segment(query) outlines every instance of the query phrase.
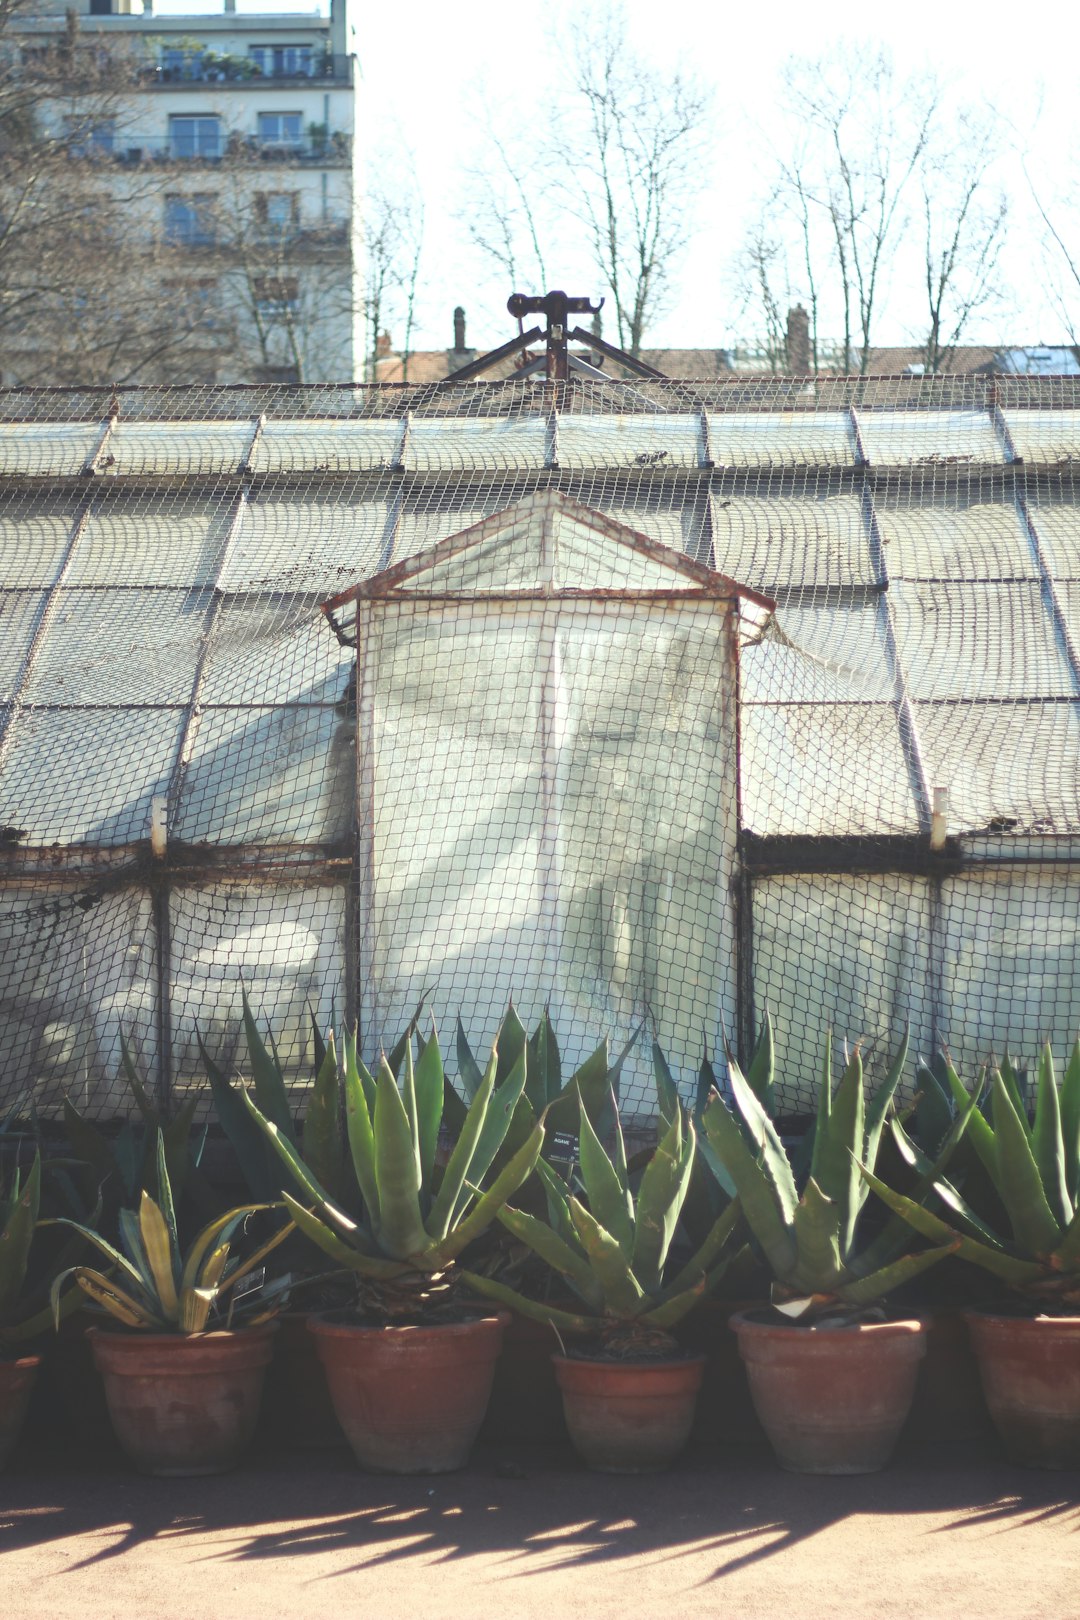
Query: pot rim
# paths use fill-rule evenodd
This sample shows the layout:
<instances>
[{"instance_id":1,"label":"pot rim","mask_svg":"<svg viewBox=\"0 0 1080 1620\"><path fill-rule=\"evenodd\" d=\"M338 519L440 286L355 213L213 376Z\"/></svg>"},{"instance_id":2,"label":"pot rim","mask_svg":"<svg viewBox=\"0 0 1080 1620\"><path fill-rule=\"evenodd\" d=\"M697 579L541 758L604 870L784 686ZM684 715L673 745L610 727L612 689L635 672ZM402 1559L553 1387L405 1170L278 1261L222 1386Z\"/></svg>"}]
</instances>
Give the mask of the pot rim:
<instances>
[{"instance_id":1,"label":"pot rim","mask_svg":"<svg viewBox=\"0 0 1080 1620\"><path fill-rule=\"evenodd\" d=\"M505 1309L482 1313L457 1322L435 1322L423 1324L384 1324L380 1325L331 1321L327 1318L334 1313L310 1313L307 1318L309 1332L329 1337L345 1337L359 1335L397 1338L423 1334L462 1335L479 1325L500 1325L504 1330L511 1320L511 1313Z\"/></svg>"},{"instance_id":2,"label":"pot rim","mask_svg":"<svg viewBox=\"0 0 1080 1620\"><path fill-rule=\"evenodd\" d=\"M844 1336L892 1335L898 1330L905 1334L925 1333L930 1325L928 1316L905 1316L878 1322L856 1322L820 1327L817 1322L802 1323L769 1317L762 1319L771 1306L757 1306L750 1310L736 1312L729 1320L731 1328L737 1332L742 1329L752 1334L768 1334L775 1333L802 1338L813 1334L823 1339Z\"/></svg>"},{"instance_id":3,"label":"pot rim","mask_svg":"<svg viewBox=\"0 0 1080 1620\"><path fill-rule=\"evenodd\" d=\"M577 1355L555 1351L551 1353L551 1361L599 1367L607 1369L625 1369L629 1371L640 1372L655 1368L666 1371L672 1368L703 1364L708 1360L706 1352L695 1352L659 1358L635 1359L612 1357Z\"/></svg>"},{"instance_id":4,"label":"pot rim","mask_svg":"<svg viewBox=\"0 0 1080 1620\"><path fill-rule=\"evenodd\" d=\"M1036 1311L1023 1311L1011 1312L992 1307L970 1306L963 1308L962 1314L965 1320L972 1319L1025 1327L1036 1324L1068 1325L1080 1328L1080 1312L1061 1314Z\"/></svg>"},{"instance_id":5,"label":"pot rim","mask_svg":"<svg viewBox=\"0 0 1080 1620\"><path fill-rule=\"evenodd\" d=\"M278 1331L278 1322L273 1320L252 1326L213 1330L201 1333L163 1332L152 1332L136 1329L126 1331L96 1324L87 1326L85 1332L88 1339L96 1337L111 1342L158 1347L172 1345L217 1345L234 1342L239 1339L269 1337Z\"/></svg>"}]
</instances>

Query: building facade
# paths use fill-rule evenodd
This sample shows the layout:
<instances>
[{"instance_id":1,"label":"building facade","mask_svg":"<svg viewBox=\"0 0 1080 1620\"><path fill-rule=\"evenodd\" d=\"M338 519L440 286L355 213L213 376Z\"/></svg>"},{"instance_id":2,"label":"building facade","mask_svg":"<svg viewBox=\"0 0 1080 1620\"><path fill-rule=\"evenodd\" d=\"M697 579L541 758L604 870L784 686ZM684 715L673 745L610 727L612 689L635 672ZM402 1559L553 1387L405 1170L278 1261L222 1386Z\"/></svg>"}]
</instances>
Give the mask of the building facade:
<instances>
[{"instance_id":1,"label":"building facade","mask_svg":"<svg viewBox=\"0 0 1080 1620\"><path fill-rule=\"evenodd\" d=\"M110 56L123 67L108 94L80 101L78 71L73 72L73 94L64 94L54 65L39 116L86 174L86 189L122 204L125 248L134 240L166 308L175 303L178 327L190 326L189 341L164 343L158 365L150 353L136 380L320 382L362 376L363 317L359 270L355 125L356 33L349 0L333 0L329 17L311 13L237 13L234 2L215 14L179 15L132 9L132 0L76 0L75 13L57 0L40 0L16 25L15 42L26 72L38 61ZM42 374L42 356L7 344L3 382L65 381Z\"/></svg>"}]
</instances>

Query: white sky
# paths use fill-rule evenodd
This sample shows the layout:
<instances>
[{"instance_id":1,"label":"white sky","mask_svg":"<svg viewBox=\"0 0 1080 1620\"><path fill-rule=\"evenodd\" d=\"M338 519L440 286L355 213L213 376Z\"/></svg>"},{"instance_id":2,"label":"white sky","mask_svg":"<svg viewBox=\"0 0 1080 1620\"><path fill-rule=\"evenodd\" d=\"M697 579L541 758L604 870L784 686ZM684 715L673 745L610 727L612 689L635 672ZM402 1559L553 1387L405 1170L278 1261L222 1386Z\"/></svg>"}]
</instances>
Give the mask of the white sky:
<instances>
[{"instance_id":1,"label":"white sky","mask_svg":"<svg viewBox=\"0 0 1080 1620\"><path fill-rule=\"evenodd\" d=\"M901 71L931 66L959 98L988 100L1001 118L1011 148L1001 178L1014 200L1007 255L1009 290L1004 302L968 330L967 341L1050 343L1068 341L1045 287L1039 242L1043 227L1033 218L1020 160L1024 157L1047 202L1071 180L1069 156L1080 130L1075 84L1080 36L1080 9L1038 6L1036 19L1022 7L940 0L896 0L858 5L848 0L765 0L727 4L697 0L624 0L632 43L658 66L684 61L715 88L718 123L714 162L680 276L681 296L646 339L653 345L725 347L740 334L728 267L745 228L767 158L767 133L781 65L789 54L817 55L839 41L886 45ZM426 208L423 285L415 347L444 347L451 342L453 305L468 309L470 345L487 349L507 339L516 328L503 308L509 287L495 295L470 247L460 216L463 172L480 140L476 109L487 99L518 111L523 123L543 108L544 89L561 69L549 39L557 31L561 52L572 53L578 4L564 0L533 6L499 0L414 0L410 5L361 0L356 9L362 75L358 111L369 151L399 135L412 150ZM568 220L565 241L546 244L551 278L574 294L598 291L583 263L578 229ZM915 339L919 322L918 288L897 284L875 341L895 344ZM241 9L270 10L275 0L239 1Z\"/></svg>"},{"instance_id":2,"label":"white sky","mask_svg":"<svg viewBox=\"0 0 1080 1620\"><path fill-rule=\"evenodd\" d=\"M1022 7L923 0L856 5L845 0L760 0L755 4L704 4L699 0L625 0L631 38L658 66L684 59L715 86L719 123L714 167L682 272L680 300L649 336L654 345L723 346L736 335L727 268L750 210L779 68L789 53L816 55L839 39L886 44L900 70L931 66L965 97L982 97L993 103L1048 193L1066 181L1065 160L1077 133L1075 70L1080 42L1080 12L1074 7L1039 7L1044 22L1035 29ZM488 348L512 335L515 323L478 289L483 279L455 213L463 165L475 147L475 100L488 87L530 113L558 68L547 51L547 29L556 22L564 51L573 51L575 4L562 0L534 7L496 0L417 0L412 6L364 5L359 13L363 105L370 140L395 127L412 147L426 203L425 282L419 347L449 344L452 306L462 302L469 313L469 344ZM1038 258L1025 248L1037 226L1028 217L1019 161L1012 161L1006 183L1017 198L1009 243L1010 298L968 334L970 341L1056 342L1066 339L1039 283ZM892 320L877 334L880 342L906 342L918 308L897 287ZM553 279L561 259L571 266L581 258L570 221L566 243L547 252ZM594 292L578 275L568 292Z\"/></svg>"}]
</instances>

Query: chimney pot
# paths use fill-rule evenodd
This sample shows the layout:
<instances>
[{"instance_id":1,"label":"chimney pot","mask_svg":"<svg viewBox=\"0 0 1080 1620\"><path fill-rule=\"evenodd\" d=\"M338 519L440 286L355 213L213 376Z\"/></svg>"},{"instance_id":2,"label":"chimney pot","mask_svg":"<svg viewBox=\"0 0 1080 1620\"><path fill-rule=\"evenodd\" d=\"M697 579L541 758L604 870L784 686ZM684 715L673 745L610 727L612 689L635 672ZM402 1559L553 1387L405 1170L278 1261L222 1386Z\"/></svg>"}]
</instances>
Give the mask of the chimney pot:
<instances>
[{"instance_id":1,"label":"chimney pot","mask_svg":"<svg viewBox=\"0 0 1080 1620\"><path fill-rule=\"evenodd\" d=\"M466 349L466 320L465 309L461 306L457 306L453 311L454 334L454 350L460 353Z\"/></svg>"},{"instance_id":2,"label":"chimney pot","mask_svg":"<svg viewBox=\"0 0 1080 1620\"><path fill-rule=\"evenodd\" d=\"M804 307L799 304L789 309L787 318L786 349L787 369L791 375L809 375L812 369L811 364L809 317Z\"/></svg>"}]
</instances>

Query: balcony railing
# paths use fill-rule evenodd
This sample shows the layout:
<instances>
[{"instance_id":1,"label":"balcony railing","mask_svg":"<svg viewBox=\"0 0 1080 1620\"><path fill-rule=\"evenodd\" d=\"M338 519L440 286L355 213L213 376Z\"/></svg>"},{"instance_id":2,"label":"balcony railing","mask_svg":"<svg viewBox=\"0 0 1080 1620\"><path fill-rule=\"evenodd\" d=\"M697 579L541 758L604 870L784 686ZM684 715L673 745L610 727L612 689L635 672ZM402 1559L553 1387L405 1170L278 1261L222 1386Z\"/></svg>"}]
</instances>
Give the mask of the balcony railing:
<instances>
[{"instance_id":1,"label":"balcony railing","mask_svg":"<svg viewBox=\"0 0 1080 1620\"><path fill-rule=\"evenodd\" d=\"M187 167L210 167L233 163L248 165L279 164L319 167L344 167L350 163L352 143L349 136L335 132L322 136L307 135L297 140L275 141L223 131L216 142L204 138L197 142L158 136L141 136L120 131L113 137L111 147L100 142L91 146L81 143L71 145L71 154L87 161L106 162L129 167L173 163Z\"/></svg>"},{"instance_id":2,"label":"balcony railing","mask_svg":"<svg viewBox=\"0 0 1080 1620\"><path fill-rule=\"evenodd\" d=\"M258 62L248 57L209 53L185 55L181 62L162 62L146 70L144 82L165 87L179 87L194 83L203 85L216 83L257 88L263 84L306 86L334 83L347 85L352 82L353 60L349 55L315 52L307 62Z\"/></svg>"}]
</instances>

